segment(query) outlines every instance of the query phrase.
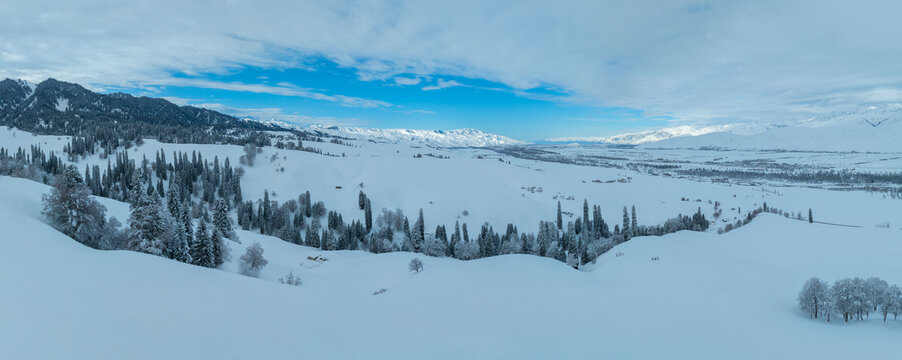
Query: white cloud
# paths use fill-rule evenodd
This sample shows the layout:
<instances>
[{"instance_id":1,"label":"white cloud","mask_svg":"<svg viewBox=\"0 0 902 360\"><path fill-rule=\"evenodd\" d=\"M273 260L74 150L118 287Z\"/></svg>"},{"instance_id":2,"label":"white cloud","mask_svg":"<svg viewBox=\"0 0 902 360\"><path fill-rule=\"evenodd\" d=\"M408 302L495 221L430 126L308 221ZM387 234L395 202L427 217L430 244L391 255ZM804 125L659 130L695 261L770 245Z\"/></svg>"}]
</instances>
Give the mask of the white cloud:
<instances>
[{"instance_id":1,"label":"white cloud","mask_svg":"<svg viewBox=\"0 0 902 360\"><path fill-rule=\"evenodd\" d=\"M416 85L420 83L421 79L417 77L412 78L406 77L402 77L398 76L400 77L394 77L393 80L394 81L396 85L405 86Z\"/></svg>"},{"instance_id":2,"label":"white cloud","mask_svg":"<svg viewBox=\"0 0 902 360\"><path fill-rule=\"evenodd\" d=\"M249 118L261 121L268 121L273 120L302 126L311 125L342 126L362 126L368 123L363 120L355 118L347 118L312 116L295 114L285 114L283 110L279 108L237 108L219 103L200 103L191 105L208 109L232 115L241 118Z\"/></svg>"},{"instance_id":3,"label":"white cloud","mask_svg":"<svg viewBox=\"0 0 902 360\"><path fill-rule=\"evenodd\" d=\"M519 92L543 85L562 89L569 99L596 105L631 107L678 118L705 121L763 120L779 117L798 117L858 104L864 100L889 100L896 94L879 90L902 88L901 22L902 2L887 0L860 2L826 2L818 0L737 2L636 0L631 2L510 0L414 1L364 0L349 3L323 0L278 3L182 1L137 2L9 0L0 2L0 75L36 81L52 76L98 88L180 81L169 76L174 71L189 73L226 72L243 65L266 67L306 67L309 56L320 55L356 70L363 80L388 79L401 74L479 78L506 84ZM377 101L278 86L256 90L293 93L349 106L388 106Z\"/></svg>"},{"instance_id":4,"label":"white cloud","mask_svg":"<svg viewBox=\"0 0 902 360\"><path fill-rule=\"evenodd\" d=\"M310 89L302 88L286 82L281 82L275 85L259 84L252 84L237 82L223 82L189 78L170 78L158 81L159 85L181 86L185 86L216 89L233 91L259 93L287 96L301 97L337 103L343 106L350 107L368 108L389 107L393 105L385 101L360 98L341 95L329 95L316 92Z\"/></svg>"},{"instance_id":5,"label":"white cloud","mask_svg":"<svg viewBox=\"0 0 902 360\"><path fill-rule=\"evenodd\" d=\"M443 89L453 87L462 86L466 86L454 80L449 80L439 79L435 85L423 86L422 90L426 91L430 91Z\"/></svg>"}]
</instances>

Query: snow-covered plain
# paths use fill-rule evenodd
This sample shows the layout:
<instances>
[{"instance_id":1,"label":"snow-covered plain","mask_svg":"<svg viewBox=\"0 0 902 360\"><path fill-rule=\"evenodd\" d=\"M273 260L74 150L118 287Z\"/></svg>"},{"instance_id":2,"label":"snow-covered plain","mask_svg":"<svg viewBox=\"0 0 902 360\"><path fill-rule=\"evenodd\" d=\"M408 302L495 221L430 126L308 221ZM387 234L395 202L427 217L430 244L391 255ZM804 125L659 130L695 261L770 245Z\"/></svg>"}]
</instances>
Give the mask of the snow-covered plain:
<instances>
[{"instance_id":1,"label":"snow-covered plain","mask_svg":"<svg viewBox=\"0 0 902 360\"><path fill-rule=\"evenodd\" d=\"M411 253L370 254L356 251L323 252L240 230L242 245L230 243L234 257L247 244L260 240L270 261L258 280L234 274L234 261L220 270L201 268L139 253L89 250L40 222L40 195L50 188L27 180L0 177L0 257L0 357L14 359L83 358L293 358L565 358L588 357L639 358L891 358L896 352L902 321L826 322L811 320L796 307L795 296L802 283L814 274L830 281L844 276L879 276L893 283L902 283L902 241L896 229L835 227L764 215L748 226L726 234L682 232L666 236L637 238L602 256L597 263L579 272L551 259L514 255L469 261L423 257L426 269L417 275L406 270ZM302 276L304 284L298 288L273 281L291 271ZM127 205L104 200L113 215L124 216ZM317 266L305 261L312 254L330 259ZM384 287L384 294L371 295Z\"/></svg>"},{"instance_id":2,"label":"snow-covered plain","mask_svg":"<svg viewBox=\"0 0 902 360\"><path fill-rule=\"evenodd\" d=\"M400 207L410 217L423 207L428 233L438 224L468 223L471 236L487 220L499 231L509 222L526 232L535 232L539 220L552 220L559 199L565 212L581 213L582 198L601 205L606 221L619 224L623 206L636 205L640 224L655 225L679 213L714 212L708 200L721 202L725 214L717 226L734 221L763 203L792 212L812 210L819 221L863 226L855 228L815 224L764 214L749 225L726 234L682 232L661 237L638 237L601 256L596 263L577 270L551 259L516 254L465 262L402 252L376 255L358 251L327 252L247 231L238 231L241 244L229 242L233 259L217 269L206 269L133 252L90 250L42 223L40 196L50 188L28 180L0 177L0 359L92 358L576 358L892 358L902 321L837 323L811 320L797 308L796 295L804 281L814 275L830 282L846 276L878 276L902 286L902 202L876 193L828 190L789 184L732 184L644 174L623 168L586 166L521 159L478 148L445 148L418 142L377 142L350 140L349 145L304 142L339 157L265 147L241 180L245 200L261 198L266 188L277 201L291 200L306 190L348 220L363 218L356 201L361 182L375 209ZM555 146L562 156L593 156L666 163L678 160L689 166L732 166L733 162L765 160L828 168L898 172L900 160L892 154L798 153L742 151L614 149L586 146ZM150 139L128 151L130 159L153 158L156 151L199 151L207 159L229 157L234 168L243 149L227 145L163 144ZM45 150L61 151L68 137L36 135L0 127L0 146L10 149L38 144ZM260 241L270 262L257 279L237 275L237 259L252 242ZM122 223L129 217L127 204L99 199ZM277 281L290 272L301 275L303 286L293 287ZM426 270L416 275L406 265L414 257L422 257ZM79 159L77 166L107 163L97 156ZM319 255L330 259L320 264L305 259Z\"/></svg>"}]
</instances>

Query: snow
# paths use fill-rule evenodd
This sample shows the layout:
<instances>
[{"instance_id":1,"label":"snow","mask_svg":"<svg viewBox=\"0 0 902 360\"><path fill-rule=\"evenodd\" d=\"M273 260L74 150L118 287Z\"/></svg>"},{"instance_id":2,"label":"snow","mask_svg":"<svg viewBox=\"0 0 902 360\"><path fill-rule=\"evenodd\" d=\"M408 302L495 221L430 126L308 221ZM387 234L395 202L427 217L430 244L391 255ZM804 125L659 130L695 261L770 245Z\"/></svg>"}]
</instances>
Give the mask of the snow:
<instances>
[{"instance_id":1,"label":"snow","mask_svg":"<svg viewBox=\"0 0 902 360\"><path fill-rule=\"evenodd\" d=\"M782 121L771 120L765 123L734 123L715 125L686 125L643 131L631 132L605 137L568 137L547 139L552 142L595 143L621 145L637 145L650 149L711 149L738 150L764 150L874 152L902 152L902 145L895 139L902 131L902 104L889 104L881 106L868 106L825 114L800 120Z\"/></svg>"},{"instance_id":2,"label":"snow","mask_svg":"<svg viewBox=\"0 0 902 360\"><path fill-rule=\"evenodd\" d=\"M524 145L526 142L499 135L487 133L474 129L436 130L392 129L313 125L305 127L290 123L275 120L261 121L265 124L276 125L285 128L324 133L328 135L359 140L394 143L414 143L432 147L486 147L516 145Z\"/></svg>"},{"instance_id":3,"label":"snow","mask_svg":"<svg viewBox=\"0 0 902 360\"><path fill-rule=\"evenodd\" d=\"M69 110L69 99L64 97L58 97L56 100L55 105L55 109L60 112L65 112Z\"/></svg>"},{"instance_id":4,"label":"snow","mask_svg":"<svg viewBox=\"0 0 902 360\"><path fill-rule=\"evenodd\" d=\"M644 131L632 132L606 137L568 137L548 139L548 141L557 142L577 142L600 143L623 145L635 145L655 142L677 137L690 136L696 136L713 133L728 131L736 125L729 124L725 125L698 127L687 125Z\"/></svg>"},{"instance_id":5,"label":"snow","mask_svg":"<svg viewBox=\"0 0 902 360\"><path fill-rule=\"evenodd\" d=\"M394 358L575 358L579 357L733 359L788 358L892 358L898 351L896 345L902 321L826 322L811 320L796 307L795 296L806 279L814 275L830 282L845 276L880 276L891 283L902 284L902 246L899 229L847 228L796 221L764 214L747 226L726 234L682 232L658 238L637 238L602 256L597 263L579 272L550 259L522 255L497 257L467 262L405 253L371 254L354 251L325 252L240 230L242 245L231 243L235 260L252 241L260 241L270 262L257 280L234 274L236 263L226 263L221 270L201 268L143 254L121 251L102 252L85 248L40 222L40 195L50 188L24 179L0 178L0 286L8 296L0 296L0 358L172 358ZM292 271L301 275L304 284L297 288L272 281ZM407 272L407 264L415 255L425 260L422 274ZM122 219L128 206L104 199L111 213ZM305 262L313 254L330 259L315 267ZM371 295L382 287L388 290L381 295Z\"/></svg>"}]
</instances>

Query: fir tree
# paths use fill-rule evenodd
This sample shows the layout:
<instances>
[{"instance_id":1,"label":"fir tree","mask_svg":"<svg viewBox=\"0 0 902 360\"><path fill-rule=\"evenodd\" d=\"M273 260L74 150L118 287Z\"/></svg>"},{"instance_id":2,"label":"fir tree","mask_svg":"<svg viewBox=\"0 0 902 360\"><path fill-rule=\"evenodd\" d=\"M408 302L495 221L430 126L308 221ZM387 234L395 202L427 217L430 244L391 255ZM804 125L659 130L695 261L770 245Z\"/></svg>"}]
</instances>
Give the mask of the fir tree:
<instances>
[{"instance_id":1,"label":"fir tree","mask_svg":"<svg viewBox=\"0 0 902 360\"><path fill-rule=\"evenodd\" d=\"M638 236L641 235L637 233L638 229L636 210L635 205L633 205L631 209L631 224L630 228L632 232L633 236Z\"/></svg>"},{"instance_id":2,"label":"fir tree","mask_svg":"<svg viewBox=\"0 0 902 360\"><path fill-rule=\"evenodd\" d=\"M224 237L228 237L230 238L234 236L231 223L228 214L228 206L225 200L219 199L215 201L213 217L213 228L217 231Z\"/></svg>"},{"instance_id":3,"label":"fir tree","mask_svg":"<svg viewBox=\"0 0 902 360\"><path fill-rule=\"evenodd\" d=\"M215 263L214 246L210 236L207 230L206 222L200 221L194 237L194 246L191 247L192 264L205 267L214 267Z\"/></svg>"}]
</instances>

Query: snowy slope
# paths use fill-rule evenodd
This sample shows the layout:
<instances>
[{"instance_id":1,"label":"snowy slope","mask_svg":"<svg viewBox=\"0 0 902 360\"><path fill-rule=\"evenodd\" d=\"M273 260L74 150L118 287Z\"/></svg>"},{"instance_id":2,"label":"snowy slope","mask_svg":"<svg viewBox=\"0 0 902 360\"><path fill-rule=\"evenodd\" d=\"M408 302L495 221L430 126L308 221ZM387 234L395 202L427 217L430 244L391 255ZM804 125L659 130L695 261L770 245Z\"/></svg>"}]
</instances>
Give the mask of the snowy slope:
<instances>
[{"instance_id":1,"label":"snowy slope","mask_svg":"<svg viewBox=\"0 0 902 360\"><path fill-rule=\"evenodd\" d=\"M0 358L19 359L77 358L122 359L266 358L270 359L331 358L451 359L458 358L670 358L715 359L806 358L830 359L895 357L902 321L830 323L809 320L795 305L795 295L806 278L816 275L830 281L847 276L880 276L892 283L902 284L901 246L898 229L832 227L764 215L748 226L724 235L683 232L659 238L637 238L602 256L587 272L573 270L553 260L528 256L504 256L468 262L426 257L424 273L407 273L406 262L415 255L403 253L324 252L241 231L243 243L260 240L271 263L257 280L229 273L234 263L224 265L225 271L200 268L134 252L102 252L85 248L38 221L39 197L48 187L21 179L0 178L0 289ZM296 288L270 281L290 271L301 274L305 285ZM304 266L303 258L318 253L331 259L316 267ZM853 238L861 251L843 251ZM383 295L371 295L379 287L388 289Z\"/></svg>"}]
</instances>

